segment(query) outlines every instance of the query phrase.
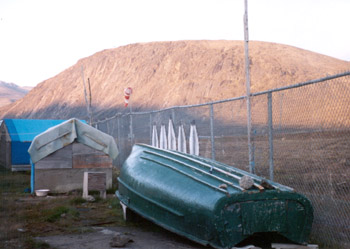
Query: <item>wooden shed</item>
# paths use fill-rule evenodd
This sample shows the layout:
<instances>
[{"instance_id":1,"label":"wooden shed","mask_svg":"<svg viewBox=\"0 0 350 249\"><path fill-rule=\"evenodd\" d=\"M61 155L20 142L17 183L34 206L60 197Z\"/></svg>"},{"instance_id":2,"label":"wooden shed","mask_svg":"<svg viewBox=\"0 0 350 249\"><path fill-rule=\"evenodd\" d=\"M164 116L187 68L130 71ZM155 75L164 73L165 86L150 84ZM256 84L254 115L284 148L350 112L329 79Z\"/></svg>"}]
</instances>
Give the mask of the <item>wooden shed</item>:
<instances>
[{"instance_id":1,"label":"wooden shed","mask_svg":"<svg viewBox=\"0 0 350 249\"><path fill-rule=\"evenodd\" d=\"M27 119L4 119L0 124L0 165L1 165L13 171L23 171L30 170L30 157L28 153L28 149L34 137L51 127L66 121L67 120L49 120Z\"/></svg>"},{"instance_id":2,"label":"wooden shed","mask_svg":"<svg viewBox=\"0 0 350 249\"><path fill-rule=\"evenodd\" d=\"M50 189L51 192L58 193L63 193L78 189L83 189L83 184L84 172L104 172L106 175L106 185L107 189L112 187L112 159L116 158L118 154L118 150L114 138L76 119L71 119L46 131L34 138L31 146L28 151L32 160L32 173L31 186L32 192L38 189Z\"/></svg>"}]
</instances>

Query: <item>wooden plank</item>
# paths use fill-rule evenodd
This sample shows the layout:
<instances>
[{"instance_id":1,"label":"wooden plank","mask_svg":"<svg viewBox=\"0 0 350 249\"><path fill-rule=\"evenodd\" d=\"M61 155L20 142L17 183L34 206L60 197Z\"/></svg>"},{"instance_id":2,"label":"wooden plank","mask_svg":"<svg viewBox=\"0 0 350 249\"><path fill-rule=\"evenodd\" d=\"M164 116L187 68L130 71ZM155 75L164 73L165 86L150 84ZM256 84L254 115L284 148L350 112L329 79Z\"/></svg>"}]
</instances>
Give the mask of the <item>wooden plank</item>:
<instances>
[{"instance_id":1,"label":"wooden plank","mask_svg":"<svg viewBox=\"0 0 350 249\"><path fill-rule=\"evenodd\" d=\"M79 189L82 190L83 186L84 172L88 171L89 172L94 172L95 170L98 172L103 172L106 176L106 187L107 189L112 187L112 169L40 169L35 171L35 189L50 189L50 193L66 193L70 191Z\"/></svg>"},{"instance_id":2,"label":"wooden plank","mask_svg":"<svg viewBox=\"0 0 350 249\"><path fill-rule=\"evenodd\" d=\"M89 196L88 194L89 190L95 190L100 191L100 197L106 199L106 184L107 178L106 173L102 172L84 172L83 192L83 198L88 200Z\"/></svg>"},{"instance_id":3,"label":"wooden plank","mask_svg":"<svg viewBox=\"0 0 350 249\"><path fill-rule=\"evenodd\" d=\"M7 157L8 149L7 144L5 140L5 136L1 133L0 138L0 164L4 166L5 166L7 161Z\"/></svg>"},{"instance_id":4,"label":"wooden plank","mask_svg":"<svg viewBox=\"0 0 350 249\"><path fill-rule=\"evenodd\" d=\"M91 154L91 153L95 154L96 152L100 152L86 145L76 142L75 141L72 145L73 147L72 151L73 155L87 154Z\"/></svg>"},{"instance_id":5,"label":"wooden plank","mask_svg":"<svg viewBox=\"0 0 350 249\"><path fill-rule=\"evenodd\" d=\"M77 155L73 157L73 168L112 168L112 161L108 156L88 155L81 155L77 156Z\"/></svg>"},{"instance_id":6,"label":"wooden plank","mask_svg":"<svg viewBox=\"0 0 350 249\"><path fill-rule=\"evenodd\" d=\"M0 127L0 165L4 166L6 168L10 169L11 167L11 141L10 137L8 133L8 130L6 126L4 121L3 121Z\"/></svg>"},{"instance_id":7,"label":"wooden plank","mask_svg":"<svg viewBox=\"0 0 350 249\"><path fill-rule=\"evenodd\" d=\"M73 144L73 155L84 155L89 154L100 155L104 155L108 156L104 153L105 152L99 151L84 144L79 143L75 142Z\"/></svg>"},{"instance_id":8,"label":"wooden plank","mask_svg":"<svg viewBox=\"0 0 350 249\"><path fill-rule=\"evenodd\" d=\"M31 165L27 164L29 165L12 165L11 170L12 172L19 171L30 171L31 169Z\"/></svg>"},{"instance_id":9,"label":"wooden plank","mask_svg":"<svg viewBox=\"0 0 350 249\"><path fill-rule=\"evenodd\" d=\"M106 190L106 173L100 172L88 172L88 190L96 190L101 191Z\"/></svg>"},{"instance_id":10,"label":"wooden plank","mask_svg":"<svg viewBox=\"0 0 350 249\"><path fill-rule=\"evenodd\" d=\"M72 145L70 144L42 159L35 164L35 168L38 169L57 169L68 168L72 168Z\"/></svg>"},{"instance_id":11,"label":"wooden plank","mask_svg":"<svg viewBox=\"0 0 350 249\"><path fill-rule=\"evenodd\" d=\"M98 151L83 144L78 143L74 143L73 146L73 168L112 168L112 159L107 155L100 151Z\"/></svg>"}]
</instances>

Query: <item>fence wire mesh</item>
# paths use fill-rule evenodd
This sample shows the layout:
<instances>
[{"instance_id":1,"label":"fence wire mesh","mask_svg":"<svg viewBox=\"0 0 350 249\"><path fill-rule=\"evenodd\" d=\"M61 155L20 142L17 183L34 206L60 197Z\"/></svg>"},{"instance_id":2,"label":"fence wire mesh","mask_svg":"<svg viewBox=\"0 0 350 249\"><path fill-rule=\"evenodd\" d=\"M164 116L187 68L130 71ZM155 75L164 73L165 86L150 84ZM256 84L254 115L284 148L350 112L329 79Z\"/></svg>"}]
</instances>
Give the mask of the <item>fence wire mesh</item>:
<instances>
[{"instance_id":1,"label":"fence wire mesh","mask_svg":"<svg viewBox=\"0 0 350 249\"><path fill-rule=\"evenodd\" d=\"M311 238L316 242L331 248L349 248L350 244L350 106L350 72L337 76L333 76L281 89L277 89L261 93L252 94L251 102L252 106L252 134L253 162L256 174L291 187L305 195L311 200L314 210L314 220ZM111 135L117 139L120 155L114 163L120 166L130 153L132 144L137 143L151 144L152 126L156 125L158 133L162 124L167 127L170 118L173 121L177 138L179 125L183 124L188 139L190 123L194 120L196 124L199 137L200 156L213 159L239 168L248 171L249 167L247 132L247 111L246 100L243 96L235 99L215 102L196 106L178 107L146 113L135 113L117 116L107 121L101 121L96 124L99 129Z\"/></svg>"}]
</instances>

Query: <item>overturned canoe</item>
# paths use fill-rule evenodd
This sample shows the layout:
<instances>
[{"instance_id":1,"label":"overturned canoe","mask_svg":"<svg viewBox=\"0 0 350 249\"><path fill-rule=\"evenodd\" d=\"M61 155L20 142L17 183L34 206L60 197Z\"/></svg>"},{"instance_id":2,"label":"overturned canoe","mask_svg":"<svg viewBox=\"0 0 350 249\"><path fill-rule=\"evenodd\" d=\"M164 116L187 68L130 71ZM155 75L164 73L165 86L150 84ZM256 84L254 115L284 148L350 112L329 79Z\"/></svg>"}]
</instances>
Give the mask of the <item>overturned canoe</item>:
<instances>
[{"instance_id":1,"label":"overturned canoe","mask_svg":"<svg viewBox=\"0 0 350 249\"><path fill-rule=\"evenodd\" d=\"M313 217L312 207L308 199L294 191L290 188L261 178L243 171L212 160L173 151L159 149L146 145L138 144L133 147L132 152L123 165L118 179L119 188L116 194L123 206L129 208L142 216L167 229L204 245L210 245L215 248L230 248L247 238L258 233L269 233L278 234L293 242L302 244L307 242L310 233ZM239 181L246 176L253 180L251 189L246 190L240 186Z\"/></svg>"}]
</instances>

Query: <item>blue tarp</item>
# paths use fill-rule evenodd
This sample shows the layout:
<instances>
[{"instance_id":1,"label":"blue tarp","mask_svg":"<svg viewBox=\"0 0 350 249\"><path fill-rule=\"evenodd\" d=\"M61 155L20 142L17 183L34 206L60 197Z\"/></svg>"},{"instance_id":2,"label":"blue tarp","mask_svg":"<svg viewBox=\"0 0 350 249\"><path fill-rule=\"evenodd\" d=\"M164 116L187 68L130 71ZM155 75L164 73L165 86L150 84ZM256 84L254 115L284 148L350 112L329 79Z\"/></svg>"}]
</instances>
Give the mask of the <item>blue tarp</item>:
<instances>
[{"instance_id":1,"label":"blue tarp","mask_svg":"<svg viewBox=\"0 0 350 249\"><path fill-rule=\"evenodd\" d=\"M23 119L4 119L3 121L7 128L9 135L11 139L11 159L12 165L30 165L30 157L28 153L28 149L34 137L41 133L54 126L60 124L67 120L45 120Z\"/></svg>"},{"instance_id":2,"label":"blue tarp","mask_svg":"<svg viewBox=\"0 0 350 249\"><path fill-rule=\"evenodd\" d=\"M23 142L15 141L11 143L11 152L12 150L11 161L12 165L26 165L30 164L30 156L28 152L28 148L30 147L31 142Z\"/></svg>"},{"instance_id":3,"label":"blue tarp","mask_svg":"<svg viewBox=\"0 0 350 249\"><path fill-rule=\"evenodd\" d=\"M67 120L46 120L24 119L4 119L6 126L12 141L31 142L34 138L36 136L51 127L59 124Z\"/></svg>"}]
</instances>

